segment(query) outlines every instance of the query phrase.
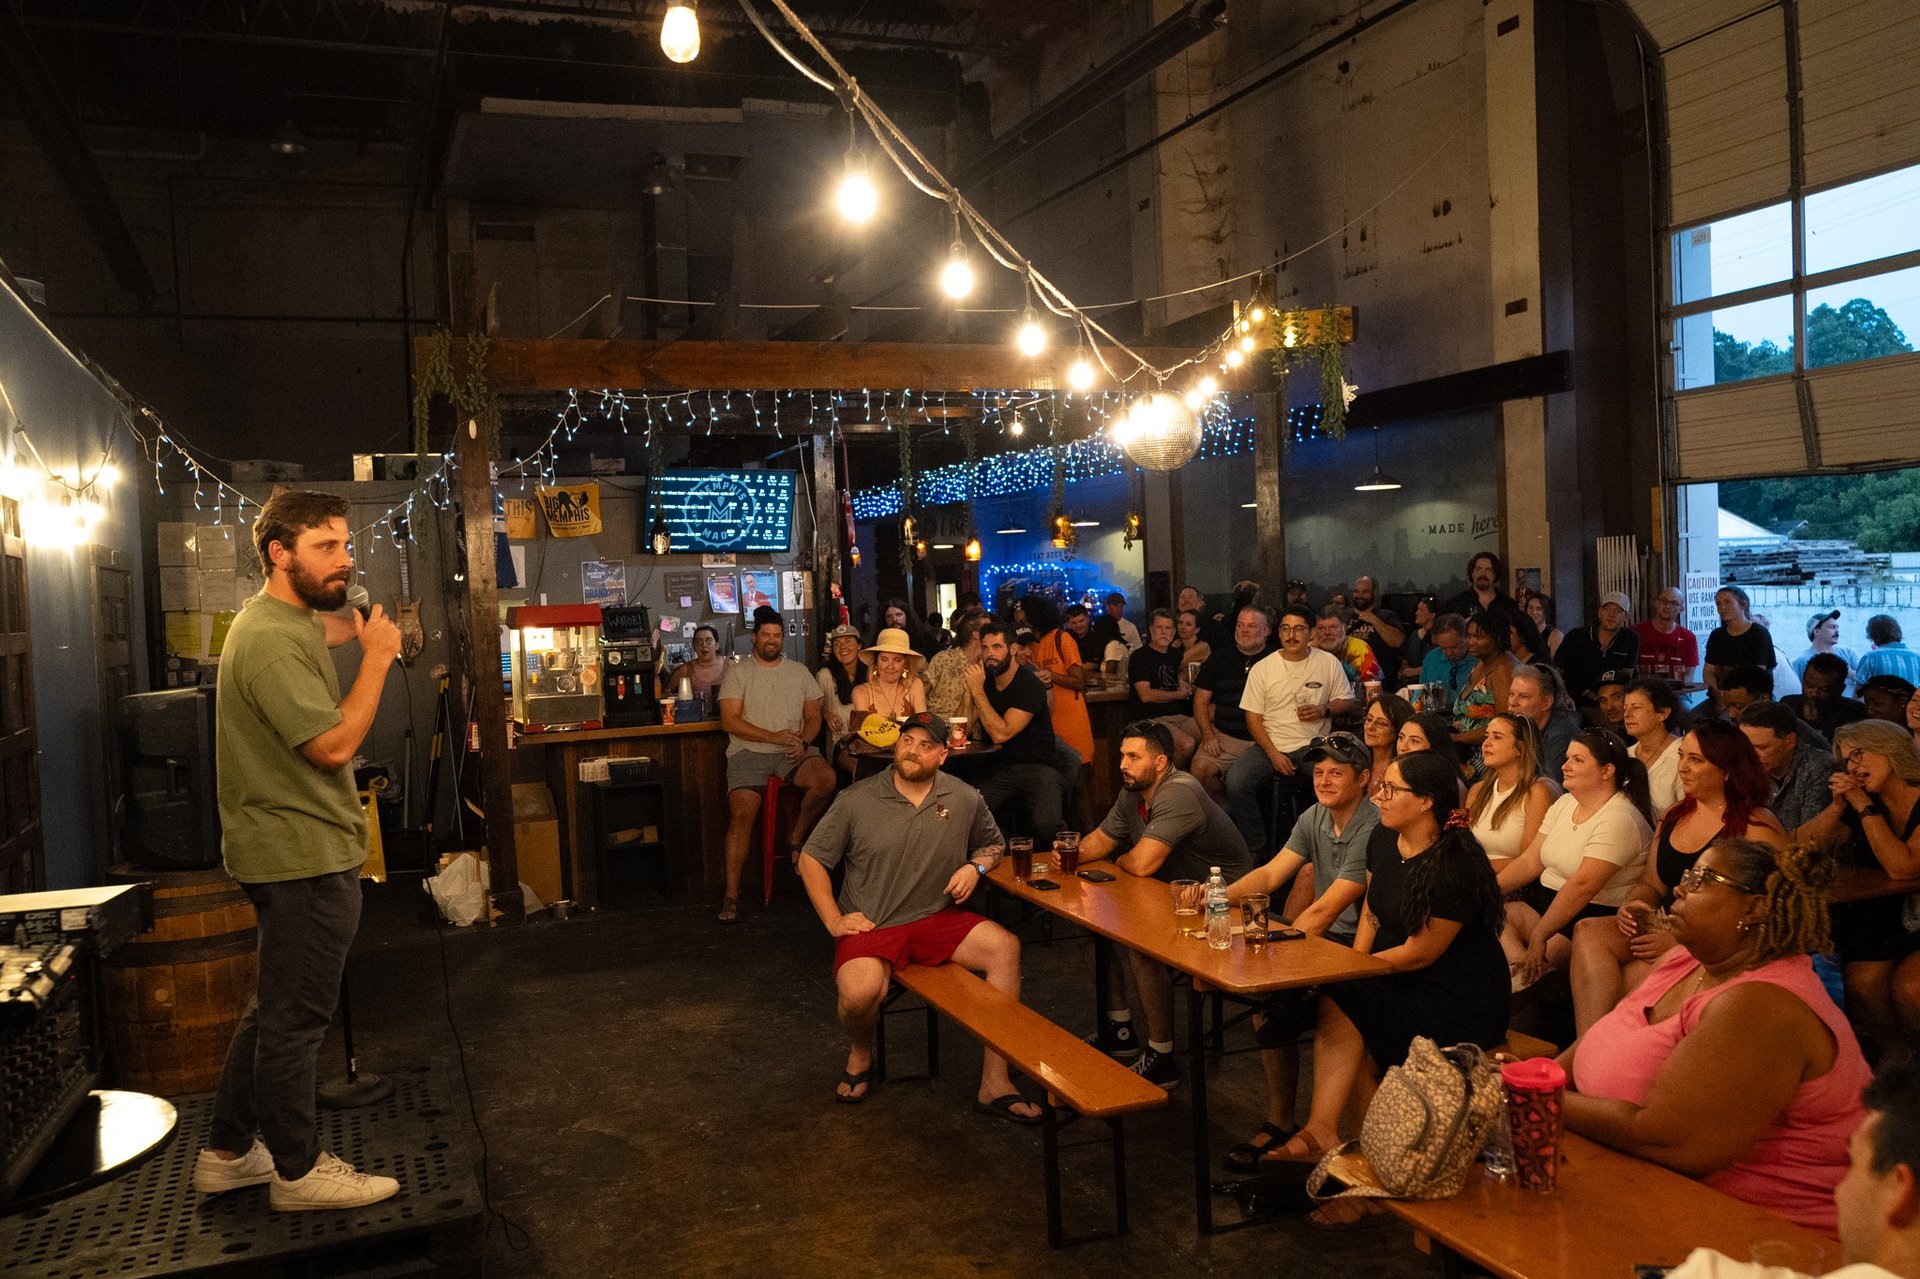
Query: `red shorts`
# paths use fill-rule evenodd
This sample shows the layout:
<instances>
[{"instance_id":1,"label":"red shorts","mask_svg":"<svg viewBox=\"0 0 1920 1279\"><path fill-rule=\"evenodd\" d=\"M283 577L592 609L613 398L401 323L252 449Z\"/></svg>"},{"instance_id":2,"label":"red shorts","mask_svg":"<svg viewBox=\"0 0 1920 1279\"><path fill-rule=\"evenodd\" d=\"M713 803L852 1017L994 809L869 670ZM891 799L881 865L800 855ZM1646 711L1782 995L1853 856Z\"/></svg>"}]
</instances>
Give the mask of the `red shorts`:
<instances>
[{"instance_id":1,"label":"red shorts","mask_svg":"<svg viewBox=\"0 0 1920 1279\"><path fill-rule=\"evenodd\" d=\"M834 959L835 973L850 960L865 957L878 957L895 969L908 964L935 966L948 962L958 947L974 928L987 920L982 916L950 905L928 917L910 923L871 930L838 939Z\"/></svg>"}]
</instances>

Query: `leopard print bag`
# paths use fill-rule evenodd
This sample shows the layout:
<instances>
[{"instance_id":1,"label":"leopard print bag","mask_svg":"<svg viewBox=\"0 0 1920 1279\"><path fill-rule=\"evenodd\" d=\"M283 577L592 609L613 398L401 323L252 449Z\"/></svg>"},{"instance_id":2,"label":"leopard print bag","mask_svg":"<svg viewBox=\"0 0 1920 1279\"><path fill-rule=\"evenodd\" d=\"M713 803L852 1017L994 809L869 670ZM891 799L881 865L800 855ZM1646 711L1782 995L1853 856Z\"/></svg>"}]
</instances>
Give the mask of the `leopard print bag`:
<instances>
[{"instance_id":1,"label":"leopard print bag","mask_svg":"<svg viewBox=\"0 0 1920 1279\"><path fill-rule=\"evenodd\" d=\"M1449 1197L1459 1191L1494 1122L1502 1118L1504 1093L1496 1067L1478 1046L1467 1043L1443 1050L1427 1037L1414 1038L1405 1063L1388 1070L1365 1116L1359 1141L1346 1143L1322 1158L1307 1181L1307 1190L1317 1198L1349 1196L1431 1199ZM1371 1166L1379 1186L1357 1186L1329 1197L1318 1193L1329 1175L1331 1160L1357 1145Z\"/></svg>"}]
</instances>

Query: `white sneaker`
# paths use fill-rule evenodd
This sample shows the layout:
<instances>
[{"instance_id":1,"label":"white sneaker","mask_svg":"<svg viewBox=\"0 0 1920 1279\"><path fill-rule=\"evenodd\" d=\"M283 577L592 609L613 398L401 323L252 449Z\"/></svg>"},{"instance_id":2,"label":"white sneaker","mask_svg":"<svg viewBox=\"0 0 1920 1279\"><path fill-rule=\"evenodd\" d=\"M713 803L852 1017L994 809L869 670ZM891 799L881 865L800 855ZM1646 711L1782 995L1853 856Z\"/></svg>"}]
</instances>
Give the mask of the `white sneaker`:
<instances>
[{"instance_id":1,"label":"white sneaker","mask_svg":"<svg viewBox=\"0 0 1920 1279\"><path fill-rule=\"evenodd\" d=\"M270 1154L262 1142L256 1137L250 1149L238 1158L230 1160L221 1158L208 1149L201 1150L196 1157L192 1180L193 1188L200 1193L216 1194L240 1188L268 1183L274 1176L274 1165Z\"/></svg>"},{"instance_id":2,"label":"white sneaker","mask_svg":"<svg viewBox=\"0 0 1920 1279\"><path fill-rule=\"evenodd\" d=\"M398 1193L399 1183L393 1178L362 1173L330 1153L322 1152L311 1170L303 1177L289 1182L275 1173L271 1177L269 1201L271 1209L282 1211L329 1210L363 1207L386 1199Z\"/></svg>"}]
</instances>

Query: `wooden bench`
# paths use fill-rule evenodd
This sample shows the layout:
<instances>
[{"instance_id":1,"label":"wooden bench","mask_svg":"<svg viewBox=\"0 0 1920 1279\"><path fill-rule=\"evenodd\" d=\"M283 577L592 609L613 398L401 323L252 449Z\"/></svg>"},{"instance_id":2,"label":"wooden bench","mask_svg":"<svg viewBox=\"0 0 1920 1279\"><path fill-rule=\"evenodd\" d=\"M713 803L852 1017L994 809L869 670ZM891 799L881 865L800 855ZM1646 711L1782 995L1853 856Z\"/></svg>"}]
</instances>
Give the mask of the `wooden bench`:
<instances>
[{"instance_id":1,"label":"wooden bench","mask_svg":"<svg viewBox=\"0 0 1920 1279\"><path fill-rule=\"evenodd\" d=\"M1048 1240L1051 1247L1064 1246L1059 1163L1059 1104L1083 1116L1107 1121L1111 1134L1116 1236L1128 1230L1125 1173L1124 1116L1165 1105L1167 1092L959 965L948 964L935 967L909 965L894 970L893 981L924 1001L927 1017L928 1075L938 1077L937 1012L946 1015L1041 1086L1043 1166ZM874 1065L877 1079L886 1078L885 1015L877 1031Z\"/></svg>"},{"instance_id":2,"label":"wooden bench","mask_svg":"<svg viewBox=\"0 0 1920 1279\"><path fill-rule=\"evenodd\" d=\"M1379 1200L1414 1228L1416 1245L1434 1256L1448 1278L1482 1270L1503 1279L1559 1279L1566 1275L1630 1276L1634 1264L1678 1265L1694 1247L1710 1247L1735 1258L1746 1257L1755 1239L1777 1239L1795 1244L1804 1252L1820 1246L1833 1256L1836 1246L1826 1237L1663 1167L1567 1133L1557 1190L1546 1196L1494 1181L1475 1167L1459 1195L1439 1200ZM1330 1168L1335 1178L1349 1185L1378 1185L1364 1156L1356 1151L1337 1156Z\"/></svg>"}]
</instances>

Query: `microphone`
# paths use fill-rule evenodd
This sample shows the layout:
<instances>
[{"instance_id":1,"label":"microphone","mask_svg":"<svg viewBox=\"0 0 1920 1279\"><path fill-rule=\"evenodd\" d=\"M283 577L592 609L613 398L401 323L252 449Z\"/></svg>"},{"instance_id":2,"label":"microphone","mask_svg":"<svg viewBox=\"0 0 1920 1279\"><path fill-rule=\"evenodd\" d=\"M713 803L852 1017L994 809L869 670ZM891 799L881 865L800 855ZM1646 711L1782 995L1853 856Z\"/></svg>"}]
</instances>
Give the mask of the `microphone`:
<instances>
[{"instance_id":1,"label":"microphone","mask_svg":"<svg viewBox=\"0 0 1920 1279\"><path fill-rule=\"evenodd\" d=\"M365 587L358 583L351 584L346 593L346 603L354 608L364 621L370 617L371 601L369 593Z\"/></svg>"}]
</instances>

